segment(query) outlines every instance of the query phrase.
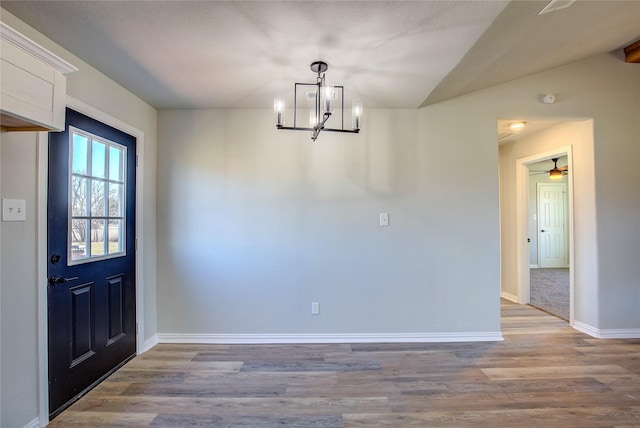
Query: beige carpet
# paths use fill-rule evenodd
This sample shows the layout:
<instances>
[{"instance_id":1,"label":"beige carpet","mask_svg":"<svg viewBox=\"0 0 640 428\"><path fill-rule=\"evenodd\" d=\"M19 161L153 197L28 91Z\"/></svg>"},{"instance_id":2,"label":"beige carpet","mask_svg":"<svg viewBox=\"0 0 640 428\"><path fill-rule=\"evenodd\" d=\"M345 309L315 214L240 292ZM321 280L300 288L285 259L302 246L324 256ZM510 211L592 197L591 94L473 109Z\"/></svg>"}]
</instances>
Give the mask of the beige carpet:
<instances>
[{"instance_id":1,"label":"beige carpet","mask_svg":"<svg viewBox=\"0 0 640 428\"><path fill-rule=\"evenodd\" d=\"M569 268L539 268L537 269L530 269L530 304L535 307L567 321L569 321L570 314L569 275Z\"/></svg>"}]
</instances>

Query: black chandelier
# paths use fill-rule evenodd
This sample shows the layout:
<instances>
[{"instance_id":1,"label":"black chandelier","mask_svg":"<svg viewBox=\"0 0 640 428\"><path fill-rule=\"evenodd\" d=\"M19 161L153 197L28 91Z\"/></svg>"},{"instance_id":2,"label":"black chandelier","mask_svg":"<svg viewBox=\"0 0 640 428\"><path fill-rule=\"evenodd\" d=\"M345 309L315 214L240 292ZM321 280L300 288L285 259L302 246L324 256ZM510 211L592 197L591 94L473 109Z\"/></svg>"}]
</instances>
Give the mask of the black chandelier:
<instances>
[{"instance_id":1,"label":"black chandelier","mask_svg":"<svg viewBox=\"0 0 640 428\"><path fill-rule=\"evenodd\" d=\"M352 108L352 129L345 129L344 124L344 86L328 86L325 82L325 73L328 68L327 63L320 61L316 61L310 64L310 70L317 74L317 78L316 83L295 83L294 88L294 101L293 126L285 126L284 117L285 104L283 99L277 96L274 102L274 110L277 129L311 131L312 133L311 139L315 141L322 130L334 132L355 133L359 134L362 114L362 105L357 101L354 102ZM315 100L315 108L310 112L309 127L301 127L297 125L297 107L298 90L299 86L315 88L310 91L306 91L306 96ZM341 128L331 128L325 127L326 122L334 113L333 108L335 99L340 102Z\"/></svg>"}]
</instances>

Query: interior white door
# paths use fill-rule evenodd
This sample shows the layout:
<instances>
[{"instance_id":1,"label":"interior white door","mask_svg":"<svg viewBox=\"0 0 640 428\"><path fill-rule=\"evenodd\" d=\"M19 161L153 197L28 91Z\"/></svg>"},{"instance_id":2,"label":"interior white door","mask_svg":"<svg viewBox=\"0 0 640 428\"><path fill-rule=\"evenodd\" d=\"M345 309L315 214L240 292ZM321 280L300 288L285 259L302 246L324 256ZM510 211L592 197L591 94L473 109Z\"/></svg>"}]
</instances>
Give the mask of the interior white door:
<instances>
[{"instance_id":1,"label":"interior white door","mask_svg":"<svg viewBox=\"0 0 640 428\"><path fill-rule=\"evenodd\" d=\"M538 183L538 219L539 237L538 241L539 257L539 264L541 268L566 267L565 254L565 207L566 183Z\"/></svg>"}]
</instances>

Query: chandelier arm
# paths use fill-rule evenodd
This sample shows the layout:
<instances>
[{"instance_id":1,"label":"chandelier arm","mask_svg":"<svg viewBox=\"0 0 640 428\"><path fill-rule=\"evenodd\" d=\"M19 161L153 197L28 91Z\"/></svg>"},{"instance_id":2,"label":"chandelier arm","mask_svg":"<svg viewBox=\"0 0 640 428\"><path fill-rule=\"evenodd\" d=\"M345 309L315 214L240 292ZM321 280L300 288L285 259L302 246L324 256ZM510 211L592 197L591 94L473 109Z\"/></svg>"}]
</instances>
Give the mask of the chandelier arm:
<instances>
[{"instance_id":1,"label":"chandelier arm","mask_svg":"<svg viewBox=\"0 0 640 428\"><path fill-rule=\"evenodd\" d=\"M357 134L361 131L357 129L352 130L348 129L330 128L324 127L321 129L324 131L332 132L347 133L353 133ZM281 126L277 126L277 129L284 130L308 131L315 131L315 128L309 127L299 127Z\"/></svg>"},{"instance_id":2,"label":"chandelier arm","mask_svg":"<svg viewBox=\"0 0 640 428\"><path fill-rule=\"evenodd\" d=\"M296 82L294 86L294 127L296 127L297 115L297 88L299 84L299 83Z\"/></svg>"},{"instance_id":3,"label":"chandelier arm","mask_svg":"<svg viewBox=\"0 0 640 428\"><path fill-rule=\"evenodd\" d=\"M315 100L316 104L315 106L315 110L316 122L314 127L321 129L323 122L321 122L320 113L321 101L321 97L322 83L320 79L321 78L318 78ZM319 135L319 131L318 130L316 134L315 132L316 139L318 133ZM320 75L320 73L317 74Z\"/></svg>"},{"instance_id":4,"label":"chandelier arm","mask_svg":"<svg viewBox=\"0 0 640 428\"><path fill-rule=\"evenodd\" d=\"M314 131L315 129L316 128L308 127L300 127L294 126L296 127L286 126L277 126L278 129L284 130L288 130L307 131Z\"/></svg>"},{"instance_id":5,"label":"chandelier arm","mask_svg":"<svg viewBox=\"0 0 640 428\"><path fill-rule=\"evenodd\" d=\"M316 140L319 135L321 129L319 128L315 129L314 130L311 137L312 141L316 141Z\"/></svg>"},{"instance_id":6,"label":"chandelier arm","mask_svg":"<svg viewBox=\"0 0 640 428\"><path fill-rule=\"evenodd\" d=\"M346 133L353 133L357 134L361 131L359 129L353 130L348 129L328 128L323 128L323 131L333 132Z\"/></svg>"},{"instance_id":7,"label":"chandelier arm","mask_svg":"<svg viewBox=\"0 0 640 428\"><path fill-rule=\"evenodd\" d=\"M320 128L324 128L324 125L329 118L333 114L330 112L324 112L323 115L324 118L320 124L321 125Z\"/></svg>"}]
</instances>

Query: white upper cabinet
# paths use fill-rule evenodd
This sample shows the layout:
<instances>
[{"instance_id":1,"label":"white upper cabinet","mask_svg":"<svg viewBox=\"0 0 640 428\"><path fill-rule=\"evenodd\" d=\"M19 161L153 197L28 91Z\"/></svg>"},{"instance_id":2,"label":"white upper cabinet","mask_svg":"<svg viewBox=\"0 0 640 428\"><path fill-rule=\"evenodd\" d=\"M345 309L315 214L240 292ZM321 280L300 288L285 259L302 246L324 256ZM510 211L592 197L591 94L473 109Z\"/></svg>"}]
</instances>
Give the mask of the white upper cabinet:
<instances>
[{"instance_id":1,"label":"white upper cabinet","mask_svg":"<svg viewBox=\"0 0 640 428\"><path fill-rule=\"evenodd\" d=\"M0 21L0 128L5 131L59 131L65 128L66 74L78 69L42 47L7 25Z\"/></svg>"}]
</instances>

